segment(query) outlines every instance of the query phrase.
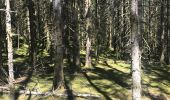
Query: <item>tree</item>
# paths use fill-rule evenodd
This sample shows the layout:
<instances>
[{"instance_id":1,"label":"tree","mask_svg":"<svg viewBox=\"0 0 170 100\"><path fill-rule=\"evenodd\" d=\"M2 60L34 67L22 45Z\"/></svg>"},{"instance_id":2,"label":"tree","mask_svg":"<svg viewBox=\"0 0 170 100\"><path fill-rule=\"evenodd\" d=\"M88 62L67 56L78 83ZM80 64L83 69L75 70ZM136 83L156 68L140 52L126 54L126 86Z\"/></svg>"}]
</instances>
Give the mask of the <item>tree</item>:
<instances>
[{"instance_id":1,"label":"tree","mask_svg":"<svg viewBox=\"0 0 170 100\"><path fill-rule=\"evenodd\" d=\"M62 21L64 22L63 23L65 27L65 29L63 31L64 35L63 33L64 42L63 42L66 48L65 49L65 54L67 58L68 67L69 67L71 73L73 73L79 70L80 66L80 54L79 37L79 28L78 30L79 26L78 20L79 14L78 10L79 8L78 1L74 0L69 0L71 1L63 1L66 3L64 3L62 8L64 13L62 15L63 19L66 19Z\"/></svg>"},{"instance_id":2,"label":"tree","mask_svg":"<svg viewBox=\"0 0 170 100\"><path fill-rule=\"evenodd\" d=\"M169 0L167 0L167 21L166 19L167 24L166 28L167 40L167 62L166 60L167 64L170 64L170 41L169 43L170 35L170 27L169 29L170 25L170 19L169 15L170 17L169 12L170 11L169 8L170 4Z\"/></svg>"},{"instance_id":3,"label":"tree","mask_svg":"<svg viewBox=\"0 0 170 100\"><path fill-rule=\"evenodd\" d=\"M9 76L8 80L9 78L9 83L10 93L11 99L14 100L14 83L13 85L14 80L14 76L13 61L13 50L12 37L13 33L12 35L11 23L11 19L10 8L10 1L8 0L5 1L6 7L6 27L7 41L8 56L8 64Z\"/></svg>"},{"instance_id":4,"label":"tree","mask_svg":"<svg viewBox=\"0 0 170 100\"><path fill-rule=\"evenodd\" d=\"M0 10L0 49L1 47L0 52L0 69L2 66L2 43L3 45L2 40L2 18L1 14L2 14ZM1 3L1 0L0 2ZM1 8L1 5L0 6Z\"/></svg>"},{"instance_id":5,"label":"tree","mask_svg":"<svg viewBox=\"0 0 170 100\"><path fill-rule=\"evenodd\" d=\"M86 5L85 8L85 16L87 16L86 23L86 59L85 66L89 67L93 66L91 64L92 62L91 61L92 57L91 59L91 54L92 50L91 52L92 47L91 46L92 42L91 38L92 40L92 35L91 37L92 31L92 27L91 18L88 16L92 16L90 15L91 13L90 14L91 10L90 12L91 7L90 9L91 4L91 0L86 0L85 5Z\"/></svg>"},{"instance_id":6,"label":"tree","mask_svg":"<svg viewBox=\"0 0 170 100\"><path fill-rule=\"evenodd\" d=\"M29 13L29 21L28 19L30 26L29 24L29 29L31 40L30 57L31 67L34 68L35 68L36 64L36 22L35 24L36 21L34 3L32 0L27 0L27 5Z\"/></svg>"},{"instance_id":7,"label":"tree","mask_svg":"<svg viewBox=\"0 0 170 100\"><path fill-rule=\"evenodd\" d=\"M72 26L73 30L74 30L72 35L73 39L73 51L72 49L73 53L72 51L73 57L73 62L72 69L73 67L74 71L78 71L80 67L80 51L79 42L79 38L78 23L78 9L77 0L73 0L72 2L74 2L72 4L73 6L71 10L74 11L71 13L73 13L71 17L72 19Z\"/></svg>"},{"instance_id":8,"label":"tree","mask_svg":"<svg viewBox=\"0 0 170 100\"><path fill-rule=\"evenodd\" d=\"M160 36L160 45L159 43L160 47L159 45L160 55L160 63L165 63L165 56L166 48L166 44L164 43L166 43L165 39L166 41L165 34L166 36L165 29L165 5L164 7L165 3L165 0L161 0L160 16L160 27L159 25L160 29L158 31L159 33L157 34L161 34L157 36Z\"/></svg>"},{"instance_id":9,"label":"tree","mask_svg":"<svg viewBox=\"0 0 170 100\"><path fill-rule=\"evenodd\" d=\"M62 15L61 17L62 11L62 4L61 0L53 0L53 5L54 21L54 28L53 39L54 45L53 43L54 49L54 55L55 65L54 72L53 87L54 90L61 87L63 84L63 77L64 79L63 74L63 41L62 36L63 38L62 31L62 17L61 19Z\"/></svg>"},{"instance_id":10,"label":"tree","mask_svg":"<svg viewBox=\"0 0 170 100\"><path fill-rule=\"evenodd\" d=\"M132 99L135 100L140 100L141 98L141 65L140 67L141 63L141 54L139 46L140 34L140 20L139 22L141 15L140 17L140 13L138 12L140 0L132 0L131 3L131 17L132 31L131 36L132 46L131 50L132 49L131 53L132 61L132 67L131 65L132 69Z\"/></svg>"}]
</instances>

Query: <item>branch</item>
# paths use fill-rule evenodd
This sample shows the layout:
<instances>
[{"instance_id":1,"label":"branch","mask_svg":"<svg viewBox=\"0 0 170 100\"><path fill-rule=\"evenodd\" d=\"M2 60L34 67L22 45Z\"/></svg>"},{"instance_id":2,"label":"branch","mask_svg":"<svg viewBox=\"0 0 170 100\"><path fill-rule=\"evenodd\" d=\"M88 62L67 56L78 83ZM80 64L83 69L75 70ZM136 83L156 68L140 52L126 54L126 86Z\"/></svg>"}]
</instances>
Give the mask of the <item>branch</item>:
<instances>
[{"instance_id":1,"label":"branch","mask_svg":"<svg viewBox=\"0 0 170 100\"><path fill-rule=\"evenodd\" d=\"M4 86L0 86L0 90L1 88L0 93L2 89L9 90L9 88Z\"/></svg>"},{"instance_id":2,"label":"branch","mask_svg":"<svg viewBox=\"0 0 170 100\"><path fill-rule=\"evenodd\" d=\"M5 9L0 9L0 11L8 11ZM10 11L8 12L16 13L18 11Z\"/></svg>"},{"instance_id":3,"label":"branch","mask_svg":"<svg viewBox=\"0 0 170 100\"><path fill-rule=\"evenodd\" d=\"M60 97L65 97L72 96L86 98L97 98L98 99L102 97L98 95L96 95L85 93L73 93L73 95L65 93L61 93L47 92L40 92L36 91L24 90L18 90L20 91L15 91L20 94L31 95L36 95L47 96L54 95ZM0 92L7 93L7 94L10 93L9 88L7 87L0 87Z\"/></svg>"}]
</instances>

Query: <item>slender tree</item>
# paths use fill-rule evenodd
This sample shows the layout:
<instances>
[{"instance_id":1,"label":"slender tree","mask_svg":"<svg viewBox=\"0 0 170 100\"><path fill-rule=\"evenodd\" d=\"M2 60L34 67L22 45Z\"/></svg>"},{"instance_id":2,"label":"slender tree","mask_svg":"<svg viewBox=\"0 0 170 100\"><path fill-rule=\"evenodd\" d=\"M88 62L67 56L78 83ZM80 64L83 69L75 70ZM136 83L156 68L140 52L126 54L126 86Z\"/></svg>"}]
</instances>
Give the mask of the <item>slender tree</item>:
<instances>
[{"instance_id":1,"label":"slender tree","mask_svg":"<svg viewBox=\"0 0 170 100\"><path fill-rule=\"evenodd\" d=\"M31 67L34 68L35 68L36 64L36 22L35 24L36 21L34 3L32 0L27 0L27 5L29 13L28 12L29 15L28 20L29 18L28 22L29 20L28 24L29 22L29 29L28 29L30 33L31 41L30 59Z\"/></svg>"},{"instance_id":2,"label":"slender tree","mask_svg":"<svg viewBox=\"0 0 170 100\"><path fill-rule=\"evenodd\" d=\"M73 10L72 22L73 28L74 30L72 38L73 36L73 67L75 71L79 69L80 67L80 51L79 42L79 38L78 23L78 9L77 0L73 0L73 9L70 10Z\"/></svg>"},{"instance_id":3,"label":"slender tree","mask_svg":"<svg viewBox=\"0 0 170 100\"><path fill-rule=\"evenodd\" d=\"M53 41L54 39L53 43L54 41L53 47L54 45L54 49L55 55L54 53L55 66L54 73L53 88L54 90L61 87L63 84L63 43L62 36L63 38L62 29L62 17L61 19L62 15L61 16L62 12L62 1L60 0L53 0L53 8L54 12L53 10L54 16L54 26Z\"/></svg>"},{"instance_id":4,"label":"slender tree","mask_svg":"<svg viewBox=\"0 0 170 100\"><path fill-rule=\"evenodd\" d=\"M167 31L166 35L167 33L167 62L166 60L167 64L170 64L170 41L169 43L170 39L170 27L169 29L170 25L170 16L169 18L170 14L169 15L170 9L169 11L170 6L169 8L170 4L169 0L167 0L167 21L166 19L167 24L166 28L168 29L166 29Z\"/></svg>"},{"instance_id":5,"label":"slender tree","mask_svg":"<svg viewBox=\"0 0 170 100\"><path fill-rule=\"evenodd\" d=\"M165 0L161 0L160 16L160 27L159 25L160 29L158 32L160 32L157 34L161 34L157 36L160 36L160 45L159 43L160 47L159 45L160 55L160 63L165 63L165 58L166 46L165 42L166 44L165 37L165 33L166 35L165 30Z\"/></svg>"},{"instance_id":6,"label":"slender tree","mask_svg":"<svg viewBox=\"0 0 170 100\"><path fill-rule=\"evenodd\" d=\"M2 16L1 15L2 13L0 11L0 69L2 66L2 44L3 46L2 39L2 32L3 34L2 29ZM1 3L1 0L0 2ZM1 8L1 5L0 6Z\"/></svg>"},{"instance_id":7,"label":"slender tree","mask_svg":"<svg viewBox=\"0 0 170 100\"><path fill-rule=\"evenodd\" d=\"M141 64L141 54L139 46L140 32L140 24L139 19L140 21L140 15L139 15L140 13L138 12L139 6L138 8L140 0L132 0L131 3L131 18L132 30L131 37L132 45L131 43L132 47L131 55L132 59L132 86L133 84L132 89L132 99L135 100L140 100L141 98L141 69L140 64L141 66L140 62Z\"/></svg>"},{"instance_id":8,"label":"slender tree","mask_svg":"<svg viewBox=\"0 0 170 100\"><path fill-rule=\"evenodd\" d=\"M90 11L91 7L90 9L91 4L91 0L86 0L85 5L86 5L85 8L85 16L87 16L86 23L86 59L85 66L90 67L91 67L91 62L92 64L91 59L91 51L92 47L91 49L92 40L92 36L91 38L92 31L91 33L92 29L92 25L91 20L89 16L92 16L90 15Z\"/></svg>"},{"instance_id":9,"label":"slender tree","mask_svg":"<svg viewBox=\"0 0 170 100\"><path fill-rule=\"evenodd\" d=\"M10 93L11 99L14 100L14 83L13 85L14 80L14 76L13 61L13 50L12 35L11 20L10 5L10 0L6 0L5 5L6 3L6 27L7 41L8 56L8 64L9 76L8 80L9 78L9 83Z\"/></svg>"}]
</instances>

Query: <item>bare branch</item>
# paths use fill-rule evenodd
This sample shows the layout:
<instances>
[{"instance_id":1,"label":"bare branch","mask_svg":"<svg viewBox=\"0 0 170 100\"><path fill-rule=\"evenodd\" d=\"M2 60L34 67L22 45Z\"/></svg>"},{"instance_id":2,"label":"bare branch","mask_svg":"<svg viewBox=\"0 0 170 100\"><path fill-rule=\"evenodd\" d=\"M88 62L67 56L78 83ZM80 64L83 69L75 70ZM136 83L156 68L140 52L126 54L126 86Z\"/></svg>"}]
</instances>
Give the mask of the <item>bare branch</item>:
<instances>
[{"instance_id":1,"label":"bare branch","mask_svg":"<svg viewBox=\"0 0 170 100\"><path fill-rule=\"evenodd\" d=\"M0 9L0 11L8 11L5 9ZM8 12L16 13L18 11L10 11Z\"/></svg>"}]
</instances>

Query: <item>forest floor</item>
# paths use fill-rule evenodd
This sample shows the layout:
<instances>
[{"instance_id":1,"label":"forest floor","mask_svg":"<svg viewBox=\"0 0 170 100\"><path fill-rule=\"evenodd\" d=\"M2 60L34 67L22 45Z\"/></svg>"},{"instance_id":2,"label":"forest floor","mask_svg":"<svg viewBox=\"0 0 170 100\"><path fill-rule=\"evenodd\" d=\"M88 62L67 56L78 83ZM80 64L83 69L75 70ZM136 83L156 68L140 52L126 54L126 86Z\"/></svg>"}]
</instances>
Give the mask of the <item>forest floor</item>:
<instances>
[{"instance_id":1,"label":"forest floor","mask_svg":"<svg viewBox=\"0 0 170 100\"><path fill-rule=\"evenodd\" d=\"M70 90L72 91L70 92L95 94L101 96L100 100L131 100L131 94L132 96L131 87L131 82L130 63L126 61L120 61L118 60L114 61L113 59L104 57L100 57L99 62L98 64L93 64L92 68L82 67L83 72L78 73L70 74L65 69L65 89ZM167 100L170 100L170 66L161 66L158 64L147 64L142 67L143 71L142 76L142 100L159 100L159 97L163 96L167 98ZM48 63L47 59L44 59L38 63L41 70L37 70L32 76L30 80L25 88L29 90L43 92L47 92L52 89L53 73L53 64ZM67 98L61 98L56 99L57 97L53 95L45 97L41 96L32 95L30 96L22 95L18 95L17 99L20 100L64 100ZM23 63L25 59L22 59L22 56L18 56L16 60L15 61L15 66L17 65L21 68L17 70L23 69L20 67L25 67L28 65ZM71 97L71 99L70 100L74 99L75 100L95 100L92 98L77 98ZM7 100L9 99L7 95L0 94L0 100ZM16 88L22 85L17 84ZM22 77L22 73L21 76L19 74L18 77Z\"/></svg>"}]
</instances>

